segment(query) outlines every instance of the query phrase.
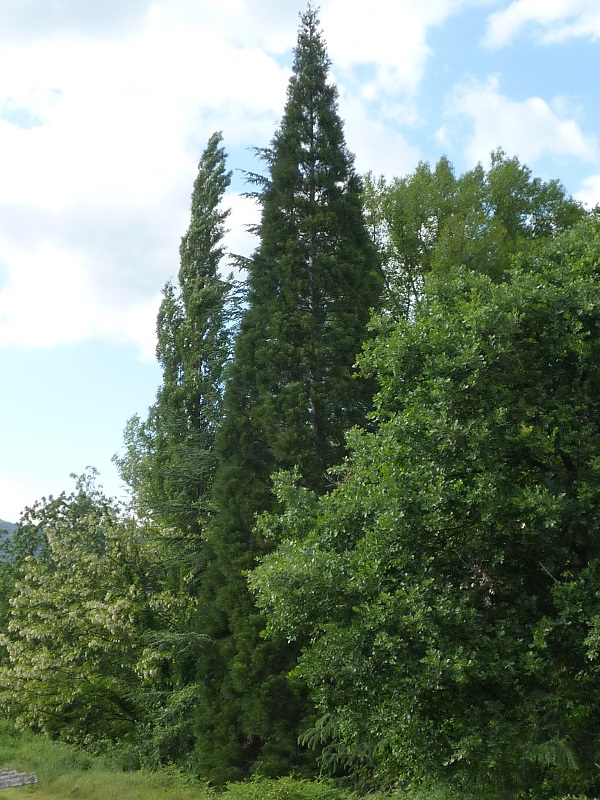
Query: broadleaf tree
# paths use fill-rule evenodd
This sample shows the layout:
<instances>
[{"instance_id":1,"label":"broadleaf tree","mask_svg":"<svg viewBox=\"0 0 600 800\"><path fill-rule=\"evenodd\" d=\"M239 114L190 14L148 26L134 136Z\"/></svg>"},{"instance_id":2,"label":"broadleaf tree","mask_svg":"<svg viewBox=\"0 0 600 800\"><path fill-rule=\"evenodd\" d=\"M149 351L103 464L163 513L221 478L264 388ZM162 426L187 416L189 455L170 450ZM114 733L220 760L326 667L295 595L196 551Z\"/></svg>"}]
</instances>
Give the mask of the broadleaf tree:
<instances>
[{"instance_id":1,"label":"broadleaf tree","mask_svg":"<svg viewBox=\"0 0 600 800\"><path fill-rule=\"evenodd\" d=\"M17 530L15 547L24 553L15 566L16 582L9 602L10 612L7 629L0 637L6 656L0 669L0 694L3 709L20 725L65 741L96 747L112 742L131 747L138 759L154 764L172 756L180 744L179 721L167 731L162 723L179 689L177 676L173 669L174 657L182 643L179 631L187 626L195 608L185 592L175 593L165 588L166 578L163 560L147 529L130 517L96 485L94 473L78 477L75 492L40 501L25 511Z\"/></svg>"},{"instance_id":2,"label":"broadleaf tree","mask_svg":"<svg viewBox=\"0 0 600 800\"><path fill-rule=\"evenodd\" d=\"M258 533L280 544L250 576L272 634L309 642L296 670L311 686L319 714L308 739L321 746L329 769L344 764L365 787L445 783L464 797L558 796L599 792L598 757L600 750L600 534L597 510L600 499L600 286L600 223L593 215L518 260L503 283L461 267L444 276L429 275L413 321L401 321L379 334L362 363L378 379L377 430L352 433L351 452L336 489L321 499L284 473L277 486L282 509L262 517Z\"/></svg>"},{"instance_id":3,"label":"broadleaf tree","mask_svg":"<svg viewBox=\"0 0 600 800\"><path fill-rule=\"evenodd\" d=\"M389 314L408 317L421 296L425 276L432 272L444 272L459 264L489 275L495 280L502 280L510 269L512 262L519 252L531 252L553 234L572 227L584 212L580 205L567 195L561 184L556 180L544 181L532 175L530 169L499 149L491 153L490 166L486 170L481 164L457 177L447 157L442 157L434 167L422 161L411 175L389 181L369 175L365 183L365 204L370 230L381 254L387 290L385 303Z\"/></svg>"}]
</instances>

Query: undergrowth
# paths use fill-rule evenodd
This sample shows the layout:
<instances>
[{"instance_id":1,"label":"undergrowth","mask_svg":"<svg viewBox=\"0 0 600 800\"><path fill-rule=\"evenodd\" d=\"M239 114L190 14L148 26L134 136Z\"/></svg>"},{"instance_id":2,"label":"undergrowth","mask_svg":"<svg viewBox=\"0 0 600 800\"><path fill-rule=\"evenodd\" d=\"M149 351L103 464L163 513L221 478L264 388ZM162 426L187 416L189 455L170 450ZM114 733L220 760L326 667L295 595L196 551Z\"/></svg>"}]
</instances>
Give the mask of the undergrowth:
<instances>
[{"instance_id":1,"label":"undergrowth","mask_svg":"<svg viewBox=\"0 0 600 800\"><path fill-rule=\"evenodd\" d=\"M165 768L154 771L126 771L118 753L102 756L93 756L73 746L28 733L16 731L10 722L0 719L0 768L16 770L37 776L38 784L6 790L6 800L121 800L461 800L438 789L407 794L400 792L393 795L372 794L365 797L342 788L331 780L310 780L287 777L276 779L256 778L245 782L229 784L223 792L217 792L194 778L180 768ZM582 797L572 797L554 800L589 800Z\"/></svg>"}]
</instances>

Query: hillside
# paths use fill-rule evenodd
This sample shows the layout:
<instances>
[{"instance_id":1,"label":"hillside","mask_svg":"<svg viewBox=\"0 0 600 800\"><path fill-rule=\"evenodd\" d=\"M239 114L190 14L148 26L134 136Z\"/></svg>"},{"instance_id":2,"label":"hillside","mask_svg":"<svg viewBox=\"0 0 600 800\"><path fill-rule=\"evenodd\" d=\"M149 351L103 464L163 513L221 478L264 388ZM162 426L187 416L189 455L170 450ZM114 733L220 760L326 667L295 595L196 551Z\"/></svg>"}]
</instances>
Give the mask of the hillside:
<instances>
[{"instance_id":1,"label":"hillside","mask_svg":"<svg viewBox=\"0 0 600 800\"><path fill-rule=\"evenodd\" d=\"M0 519L0 535L5 531L10 535L12 535L17 527L15 523L11 523Z\"/></svg>"}]
</instances>

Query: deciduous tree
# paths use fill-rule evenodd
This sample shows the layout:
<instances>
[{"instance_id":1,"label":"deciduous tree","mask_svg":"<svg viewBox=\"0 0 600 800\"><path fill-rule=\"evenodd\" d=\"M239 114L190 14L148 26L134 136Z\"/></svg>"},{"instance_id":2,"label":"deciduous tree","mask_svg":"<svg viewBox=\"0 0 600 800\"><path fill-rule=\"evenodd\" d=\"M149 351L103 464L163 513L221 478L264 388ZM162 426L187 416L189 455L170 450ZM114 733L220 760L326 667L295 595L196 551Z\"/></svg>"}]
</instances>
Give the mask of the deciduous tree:
<instances>
[{"instance_id":1,"label":"deciduous tree","mask_svg":"<svg viewBox=\"0 0 600 800\"><path fill-rule=\"evenodd\" d=\"M386 786L435 780L458 786L461 796L512 797L529 792L536 796L598 791L600 699L600 458L600 223L593 215L517 262L501 284L463 267L425 279L424 296L412 321L401 321L381 333L362 363L379 381L375 432L355 431L338 489L321 499L283 475L278 486L283 511L263 517L258 534L281 544L250 577L272 633L309 643L296 670L310 685L320 713L311 740L323 746L330 767L342 762L368 785Z\"/></svg>"},{"instance_id":2,"label":"deciduous tree","mask_svg":"<svg viewBox=\"0 0 600 800\"><path fill-rule=\"evenodd\" d=\"M200 161L192 195L190 225L181 242L178 286L166 285L157 320L157 357L163 373L163 381L145 422L136 417L129 421L125 434L126 454L118 461L123 477L132 488L137 506L179 538L181 546L177 554L180 559L186 540L193 560L215 472L214 436L220 422L224 369L230 355L230 341L232 325L230 304L232 284L221 275L225 255L223 239L228 211L222 208L224 194L230 182L231 173L226 170L226 158L220 133L213 133Z\"/></svg>"},{"instance_id":3,"label":"deciduous tree","mask_svg":"<svg viewBox=\"0 0 600 800\"><path fill-rule=\"evenodd\" d=\"M0 670L0 693L3 709L14 717L18 724L73 743L98 745L109 741L134 744L141 756L155 762L174 753L159 752L178 737L177 722L168 734L160 727L173 702L173 693L180 689L172 664L183 643L179 631L189 625L194 606L184 592L178 595L165 588L165 569L148 531L123 513L95 484L93 475L81 476L73 493L42 501L26 511L17 533L21 544L34 543L33 551L22 558L10 603L11 611L7 630L0 638L8 657Z\"/></svg>"},{"instance_id":4,"label":"deciduous tree","mask_svg":"<svg viewBox=\"0 0 600 800\"><path fill-rule=\"evenodd\" d=\"M409 316L422 294L424 277L431 272L445 272L459 265L487 274L495 280L502 280L510 269L513 260L519 252L530 252L551 235L571 227L584 214L581 206L566 194L557 180L545 181L532 176L531 171L516 158L510 158L500 149L491 154L490 168L486 170L480 164L457 178L450 162L443 156L433 169L428 163L420 163L412 174L389 182L368 175L365 188L365 203L370 230L380 250L386 278L388 310L396 315Z\"/></svg>"}]
</instances>

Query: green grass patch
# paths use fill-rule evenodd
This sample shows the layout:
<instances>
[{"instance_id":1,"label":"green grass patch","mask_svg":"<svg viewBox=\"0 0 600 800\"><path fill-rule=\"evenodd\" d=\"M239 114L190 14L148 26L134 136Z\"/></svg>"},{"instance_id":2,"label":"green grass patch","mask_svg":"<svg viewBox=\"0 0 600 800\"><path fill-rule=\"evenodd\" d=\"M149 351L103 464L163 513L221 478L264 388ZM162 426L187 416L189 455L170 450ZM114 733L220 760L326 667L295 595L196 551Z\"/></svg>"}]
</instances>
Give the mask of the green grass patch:
<instances>
[{"instance_id":1,"label":"green grass patch","mask_svg":"<svg viewBox=\"0 0 600 800\"><path fill-rule=\"evenodd\" d=\"M38 776L38 784L2 790L0 797L10 800L22 800L34 798L38 800L72 800L77 797L83 800L176 800L215 800L215 794L199 783L187 786L179 773L168 770L153 772L125 772L111 764L107 758L95 757L75 747L28 733L19 733L8 721L0 720L0 768L16 770Z\"/></svg>"},{"instance_id":2,"label":"green grass patch","mask_svg":"<svg viewBox=\"0 0 600 800\"><path fill-rule=\"evenodd\" d=\"M259 778L245 782L229 784L221 800L360 800L359 796L344 790L328 780L308 780L289 777L273 779ZM381 796L370 795L369 800L384 800Z\"/></svg>"},{"instance_id":3,"label":"green grass patch","mask_svg":"<svg viewBox=\"0 0 600 800\"><path fill-rule=\"evenodd\" d=\"M207 790L188 788L168 783L163 776L138 773L118 773L109 771L94 770L79 773L73 772L47 780L41 779L39 784L19 788L2 790L6 793L6 800L72 800L77 797L83 800L160 800L201 800L210 794Z\"/></svg>"}]
</instances>

